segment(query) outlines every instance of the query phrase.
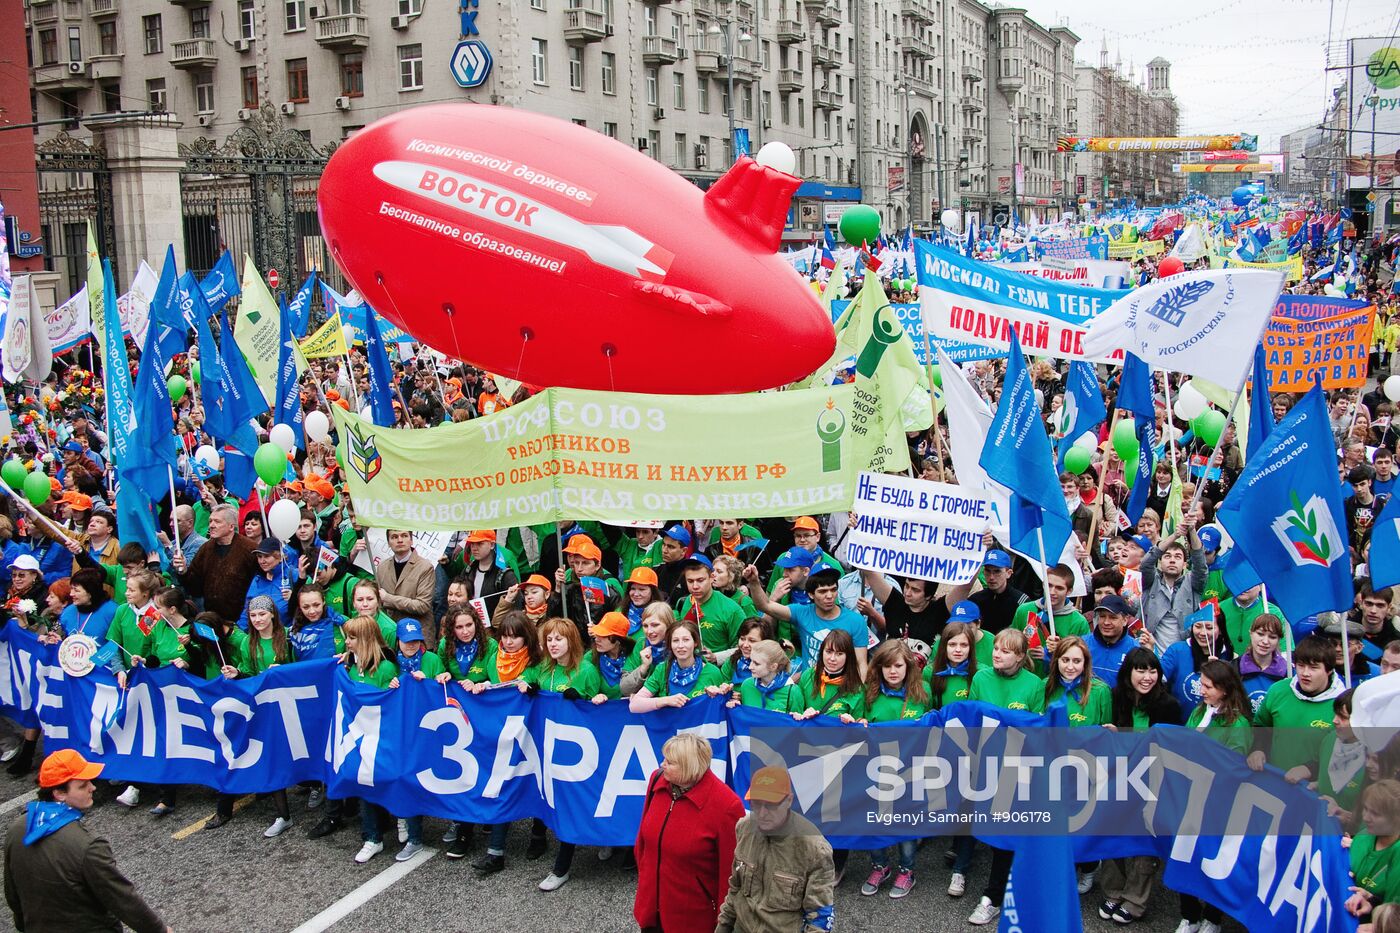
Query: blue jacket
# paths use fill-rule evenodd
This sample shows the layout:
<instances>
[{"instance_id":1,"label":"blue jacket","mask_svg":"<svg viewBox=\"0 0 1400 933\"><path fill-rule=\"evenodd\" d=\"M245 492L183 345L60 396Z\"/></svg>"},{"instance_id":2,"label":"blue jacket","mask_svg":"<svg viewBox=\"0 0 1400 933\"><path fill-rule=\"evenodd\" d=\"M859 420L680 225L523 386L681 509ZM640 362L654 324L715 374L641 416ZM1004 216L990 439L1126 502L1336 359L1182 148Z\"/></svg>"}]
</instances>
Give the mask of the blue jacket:
<instances>
[{"instance_id":1,"label":"blue jacket","mask_svg":"<svg viewBox=\"0 0 1400 933\"><path fill-rule=\"evenodd\" d=\"M1128 653L1138 646L1137 639L1125 631L1114 645L1108 646L1101 640L1097 628L1084 638L1092 657L1093 675L1111 687L1116 685L1119 671Z\"/></svg>"},{"instance_id":2,"label":"blue jacket","mask_svg":"<svg viewBox=\"0 0 1400 933\"><path fill-rule=\"evenodd\" d=\"M245 597L245 608L236 623L242 631L248 631L248 603L257 596L269 596L276 606L280 617L284 625L289 621L289 602L282 596L283 580L280 570L274 570L270 579L266 574L259 574L253 578ZM286 578L286 585L289 589L296 580L289 574Z\"/></svg>"},{"instance_id":3,"label":"blue jacket","mask_svg":"<svg viewBox=\"0 0 1400 933\"><path fill-rule=\"evenodd\" d=\"M330 606L326 606L324 615L319 622L303 626L299 631L288 631L295 661L301 661L326 658L335 656L335 629L343 625L346 618Z\"/></svg>"}]
</instances>

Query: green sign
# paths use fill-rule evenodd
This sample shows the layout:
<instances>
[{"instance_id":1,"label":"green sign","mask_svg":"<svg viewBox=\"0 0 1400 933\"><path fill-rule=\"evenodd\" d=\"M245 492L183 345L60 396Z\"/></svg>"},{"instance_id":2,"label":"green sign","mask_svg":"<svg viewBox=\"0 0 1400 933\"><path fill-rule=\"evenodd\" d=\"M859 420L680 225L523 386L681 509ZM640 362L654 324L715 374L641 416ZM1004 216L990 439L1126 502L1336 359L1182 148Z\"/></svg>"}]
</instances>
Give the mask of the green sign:
<instances>
[{"instance_id":1,"label":"green sign","mask_svg":"<svg viewBox=\"0 0 1400 933\"><path fill-rule=\"evenodd\" d=\"M564 520L624 521L646 519L794 516L846 509L852 503L855 471L850 438L851 385L748 395L676 396L589 392L554 388L485 418L427 429L384 429L334 405L333 409L356 520L363 526L431 531L525 526Z\"/></svg>"}]
</instances>

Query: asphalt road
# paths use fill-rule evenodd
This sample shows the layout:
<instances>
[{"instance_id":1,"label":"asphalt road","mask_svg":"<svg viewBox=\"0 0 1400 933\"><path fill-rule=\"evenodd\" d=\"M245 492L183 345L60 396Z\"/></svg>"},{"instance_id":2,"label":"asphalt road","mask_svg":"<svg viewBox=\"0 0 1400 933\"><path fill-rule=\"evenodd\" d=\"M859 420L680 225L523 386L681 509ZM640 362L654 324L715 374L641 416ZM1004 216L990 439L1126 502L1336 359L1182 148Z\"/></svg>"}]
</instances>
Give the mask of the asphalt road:
<instances>
[{"instance_id":1,"label":"asphalt road","mask_svg":"<svg viewBox=\"0 0 1400 933\"><path fill-rule=\"evenodd\" d=\"M506 870L483 881L468 864L485 846L485 833L477 832L472 856L456 861L445 858L439 840L448 823L427 819L424 838L432 852L402 865L392 860L399 847L391 833L383 852L362 867L352 860L361 843L357 825L316 841L305 836L320 814L305 810L306 796L291 795L294 826L275 840L261 836L274 817L271 800L250 799L229 824L213 831L198 828L214 811L214 795L201 788L183 788L178 808L162 819L148 814L149 798L132 811L111 800L119 788L104 787L86 821L111 842L122 869L177 933L252 931L371 933L419 931L550 931L554 933L618 933L636 929L630 914L636 874L621 867L619 856L602 863L595 849L581 848L576 855L569 884L551 894L539 891L536 884L550 871L554 850L533 861L524 857L528 823L517 823L508 845ZM836 915L838 931L939 931L976 929L966 923L987 873L986 849L979 847L964 898L948 898L943 844L933 840L918 853L915 888L905 900L861 896L858 888L868 870L868 857L855 852L838 894ZM1179 920L1175 895L1158 887L1146 917L1130 929L1174 932ZM0 772L0 806L6 826L33 787ZM1119 927L1097 918L1098 890L1084 897L1084 930L1102 933Z\"/></svg>"}]
</instances>

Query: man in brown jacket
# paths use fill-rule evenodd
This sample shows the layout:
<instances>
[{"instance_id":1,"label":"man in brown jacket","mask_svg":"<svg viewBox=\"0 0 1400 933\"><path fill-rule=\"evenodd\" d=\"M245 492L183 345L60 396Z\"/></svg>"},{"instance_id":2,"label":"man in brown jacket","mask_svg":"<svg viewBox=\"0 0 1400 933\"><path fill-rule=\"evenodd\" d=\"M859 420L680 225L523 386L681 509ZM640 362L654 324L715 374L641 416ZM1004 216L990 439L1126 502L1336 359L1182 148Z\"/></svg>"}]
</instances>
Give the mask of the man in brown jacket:
<instances>
[{"instance_id":1,"label":"man in brown jacket","mask_svg":"<svg viewBox=\"0 0 1400 933\"><path fill-rule=\"evenodd\" d=\"M427 644L437 645L436 623L432 616L432 606L435 589L435 566L414 550L412 531L388 530L387 539L392 553L391 558L380 561L375 570L375 578L380 589L383 608L396 621L409 617L417 619L421 624Z\"/></svg>"},{"instance_id":2,"label":"man in brown jacket","mask_svg":"<svg viewBox=\"0 0 1400 933\"><path fill-rule=\"evenodd\" d=\"M203 609L217 613L224 619L238 619L243 611L248 590L253 578L261 572L254 551L256 543L237 532L238 518L236 508L226 504L218 504L211 510L209 522L209 538L186 567L183 553L172 554L172 566L182 585L191 596L203 599Z\"/></svg>"},{"instance_id":3,"label":"man in brown jacket","mask_svg":"<svg viewBox=\"0 0 1400 933\"><path fill-rule=\"evenodd\" d=\"M803 933L830 933L834 924L834 870L832 848L813 823L791 809L793 797L789 775L783 768L770 766L754 771L747 796L752 812L737 823L734 863L726 896L719 913L716 933L762 933L799 930Z\"/></svg>"},{"instance_id":4,"label":"man in brown jacket","mask_svg":"<svg viewBox=\"0 0 1400 933\"><path fill-rule=\"evenodd\" d=\"M27 804L26 812L11 823L5 846L4 890L19 933L69 933L73 931L121 931L124 924L139 933L170 933L164 921L147 905L117 867L108 842L92 834L79 818L93 803L94 781L104 766L88 762L74 750L63 750L47 756L39 771L39 800Z\"/></svg>"}]
</instances>

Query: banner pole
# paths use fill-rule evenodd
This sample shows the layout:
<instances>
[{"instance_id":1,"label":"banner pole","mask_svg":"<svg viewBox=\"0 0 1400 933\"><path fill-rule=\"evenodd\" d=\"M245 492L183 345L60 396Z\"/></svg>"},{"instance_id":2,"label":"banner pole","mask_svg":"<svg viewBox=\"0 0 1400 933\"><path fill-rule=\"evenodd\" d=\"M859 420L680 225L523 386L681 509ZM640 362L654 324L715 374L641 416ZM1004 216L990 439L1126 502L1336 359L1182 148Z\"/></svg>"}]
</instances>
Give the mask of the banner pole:
<instances>
[{"instance_id":1,"label":"banner pole","mask_svg":"<svg viewBox=\"0 0 1400 933\"><path fill-rule=\"evenodd\" d=\"M1100 516L1103 512L1103 498L1107 472L1107 456L1101 465L1099 473L1095 503L1097 507L1091 515L1091 523L1088 534L1088 541L1091 548L1097 539L1095 537ZM1109 430L1109 442L1111 450L1114 431L1120 419L1121 409L1115 407Z\"/></svg>"},{"instance_id":2,"label":"banner pole","mask_svg":"<svg viewBox=\"0 0 1400 933\"><path fill-rule=\"evenodd\" d=\"M566 596L566 585L561 583L559 592L561 614L564 619L571 622L568 612ZM556 528L556 542L557 558L561 569L565 566L562 538L562 532Z\"/></svg>"},{"instance_id":3,"label":"banner pole","mask_svg":"<svg viewBox=\"0 0 1400 933\"><path fill-rule=\"evenodd\" d=\"M1223 438L1224 428L1222 434L1213 447L1200 480L1196 485L1190 505L1183 514L1183 518L1189 517L1198 506L1210 473L1221 460L1221 446L1220 442ZM1245 387L1250 375L1250 368L1246 367L1240 378L1227 418L1227 426L1234 421L1240 402L1244 399Z\"/></svg>"},{"instance_id":4,"label":"banner pole","mask_svg":"<svg viewBox=\"0 0 1400 933\"><path fill-rule=\"evenodd\" d=\"M944 471L944 451L939 420L939 408L936 397L937 391L934 376L933 354L931 348L927 329L923 328L923 342L926 358L926 366L930 392L930 402L933 420L932 427L936 452L938 457L937 470L937 475L940 482L946 481Z\"/></svg>"}]
</instances>

